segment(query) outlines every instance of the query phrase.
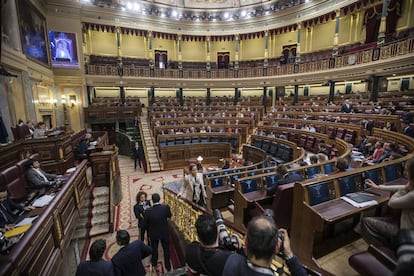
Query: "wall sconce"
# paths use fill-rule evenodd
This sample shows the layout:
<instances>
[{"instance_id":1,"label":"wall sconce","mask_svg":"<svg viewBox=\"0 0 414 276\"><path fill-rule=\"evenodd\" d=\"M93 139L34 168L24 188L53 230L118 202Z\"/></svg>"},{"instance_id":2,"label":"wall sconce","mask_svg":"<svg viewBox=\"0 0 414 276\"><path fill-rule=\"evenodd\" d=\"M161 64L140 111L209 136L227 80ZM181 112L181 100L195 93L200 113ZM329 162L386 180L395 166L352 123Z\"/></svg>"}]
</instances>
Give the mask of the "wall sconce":
<instances>
[{"instance_id":1,"label":"wall sconce","mask_svg":"<svg viewBox=\"0 0 414 276\"><path fill-rule=\"evenodd\" d=\"M69 99L71 106L71 108L75 107L76 103L77 103L76 99L76 95L71 95L70 94Z\"/></svg>"}]
</instances>

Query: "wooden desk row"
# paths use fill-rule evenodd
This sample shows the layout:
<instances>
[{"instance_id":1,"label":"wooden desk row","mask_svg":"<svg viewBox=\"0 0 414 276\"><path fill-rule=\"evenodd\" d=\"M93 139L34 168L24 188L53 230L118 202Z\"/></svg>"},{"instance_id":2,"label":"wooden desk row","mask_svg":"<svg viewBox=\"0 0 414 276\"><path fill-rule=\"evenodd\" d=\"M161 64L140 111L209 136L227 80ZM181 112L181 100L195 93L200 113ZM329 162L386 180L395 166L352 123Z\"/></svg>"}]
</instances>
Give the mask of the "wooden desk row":
<instances>
[{"instance_id":1,"label":"wooden desk row","mask_svg":"<svg viewBox=\"0 0 414 276\"><path fill-rule=\"evenodd\" d=\"M248 125L251 131L255 126L255 119L250 117L196 117L198 118L192 117L178 117L176 118L158 118L150 121L150 125L153 129L156 123L162 126L178 127L181 125L192 125L197 126L202 125L205 129L209 125L218 124L224 124L236 126L240 124L241 125Z\"/></svg>"},{"instance_id":2,"label":"wooden desk row","mask_svg":"<svg viewBox=\"0 0 414 276\"><path fill-rule=\"evenodd\" d=\"M294 192L291 235L291 242L293 250L305 264L311 267L318 267L317 263L314 259L313 254L315 237L322 233L325 225L334 223L359 215L366 210L377 207L388 200L390 193L371 188L366 191L371 194L372 199L377 201L379 205L359 208L352 205L339 198L345 194L364 190L364 180L368 178L379 184L407 183L403 175L403 170L404 162L414 156L411 154L402 158L378 164L373 166L363 167L350 171L308 180L294 185Z\"/></svg>"},{"instance_id":3,"label":"wooden desk row","mask_svg":"<svg viewBox=\"0 0 414 276\"><path fill-rule=\"evenodd\" d=\"M174 103L164 104L165 105L151 106L147 108L149 113L158 111L169 112L173 110L177 112L182 111L198 112L211 111L218 111L222 112L225 108L226 112L233 111L241 111L243 110L258 111L264 114L264 109L263 105L236 105L227 102L227 103L216 104L212 104L208 105L205 103L198 105L185 105L181 106Z\"/></svg>"},{"instance_id":4,"label":"wooden desk row","mask_svg":"<svg viewBox=\"0 0 414 276\"><path fill-rule=\"evenodd\" d=\"M163 165L163 169L167 169L182 168L189 165L189 160L195 159L199 156L203 157L203 162L208 163L215 163L219 157L225 158L229 158L231 155L231 147L230 143L201 143L197 144L187 144L161 147L161 156Z\"/></svg>"},{"instance_id":5,"label":"wooden desk row","mask_svg":"<svg viewBox=\"0 0 414 276\"><path fill-rule=\"evenodd\" d=\"M308 151L313 151L312 148L314 148L321 143L325 144L327 148L331 150L333 156L345 156L349 155L351 151L351 147L348 142L339 138L335 137L331 138L331 135L325 134L323 133L311 132L303 130L289 128L268 126L259 126L257 129L257 133L261 133L267 135L273 133L276 137L280 137L280 135L284 135L288 140L294 143L298 146L300 145L305 147L307 149L311 149ZM300 139L307 136L305 143L309 141L312 142L312 145L303 145L303 143ZM260 135L258 136L265 137L270 141L271 137Z\"/></svg>"},{"instance_id":6,"label":"wooden desk row","mask_svg":"<svg viewBox=\"0 0 414 276\"><path fill-rule=\"evenodd\" d=\"M157 111L149 112L149 117L152 122L158 118L169 118L190 117L197 117L199 120L205 117L218 117L224 113L220 110L204 111L195 110L197 111ZM240 111L229 111L225 110L225 117L236 117L241 114L245 117L251 117L257 120L261 120L262 116L262 111L248 111L244 110Z\"/></svg>"},{"instance_id":7,"label":"wooden desk row","mask_svg":"<svg viewBox=\"0 0 414 276\"><path fill-rule=\"evenodd\" d=\"M117 107L100 107L90 106L85 108L84 109L84 114L86 122L114 122L120 119L134 119L141 115L141 106L129 107L131 106Z\"/></svg>"},{"instance_id":8,"label":"wooden desk row","mask_svg":"<svg viewBox=\"0 0 414 276\"><path fill-rule=\"evenodd\" d=\"M68 248L77 223L82 202L87 194L87 175L86 177L87 162L83 161L62 187L50 204L43 208L42 212L29 229L12 249L8 255L0 255L0 275L58 275L61 266L64 261L65 252Z\"/></svg>"},{"instance_id":9,"label":"wooden desk row","mask_svg":"<svg viewBox=\"0 0 414 276\"><path fill-rule=\"evenodd\" d=\"M373 126L382 128L387 121L392 123L397 130L397 131L401 131L400 115L381 115L377 114L355 113L350 113L328 112L309 112L309 114L304 114L304 112L284 111L286 112L280 111L282 112L267 112L267 118L271 114L271 118L281 118L288 117L292 119L302 119L302 121L305 117L308 119L324 121L334 120L339 117L341 121L345 120L346 118L347 122L356 122L357 118L360 122L363 120L368 120L373 122Z\"/></svg>"},{"instance_id":10,"label":"wooden desk row","mask_svg":"<svg viewBox=\"0 0 414 276\"><path fill-rule=\"evenodd\" d=\"M241 143L246 143L248 134L249 134L250 130L249 126L246 124L233 125L225 124L213 124L215 125L210 125L212 129L211 133L232 133L241 135ZM157 139L158 135L171 134L177 134L182 135L184 129L190 129L194 127L196 133L206 134L204 132L200 132L201 127L207 127L203 124L197 124L199 125L191 124L185 124L187 125L171 126L155 126L153 129L153 136ZM173 131L175 133L167 133Z\"/></svg>"},{"instance_id":11,"label":"wooden desk row","mask_svg":"<svg viewBox=\"0 0 414 276\"><path fill-rule=\"evenodd\" d=\"M241 145L241 135L234 133L221 133L217 132L205 133L195 132L197 133L177 134L165 134L156 136L156 143L158 146L158 152L161 154L163 147L167 146L187 144L212 143L216 143L220 142L225 143L230 143L233 149L237 152L239 152Z\"/></svg>"},{"instance_id":12,"label":"wooden desk row","mask_svg":"<svg viewBox=\"0 0 414 276\"><path fill-rule=\"evenodd\" d=\"M205 174L205 182L207 186L207 190L209 205L212 209L219 208L224 208L230 204L230 199L234 199L234 188L238 179L253 177L257 175L268 174L274 175L275 173L276 166L269 166L267 152L259 148L248 145L243 145L243 157L247 160L253 160L253 155L257 157L258 162L254 162L252 165L239 168L235 168L210 172ZM302 149L301 151L295 151L294 156L295 159L286 163L287 165L300 159L302 159L305 153ZM275 138L277 140L282 143L291 143L288 141Z\"/></svg>"}]
</instances>

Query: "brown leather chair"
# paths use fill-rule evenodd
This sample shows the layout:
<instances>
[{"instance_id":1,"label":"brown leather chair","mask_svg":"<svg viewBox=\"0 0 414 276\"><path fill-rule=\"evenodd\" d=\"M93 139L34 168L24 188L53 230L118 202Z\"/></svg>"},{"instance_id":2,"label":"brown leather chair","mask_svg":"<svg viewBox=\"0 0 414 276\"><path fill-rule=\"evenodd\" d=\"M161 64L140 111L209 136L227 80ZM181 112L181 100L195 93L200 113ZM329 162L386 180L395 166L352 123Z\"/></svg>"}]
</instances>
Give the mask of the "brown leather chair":
<instances>
[{"instance_id":1,"label":"brown leather chair","mask_svg":"<svg viewBox=\"0 0 414 276\"><path fill-rule=\"evenodd\" d=\"M21 201L26 199L28 194L26 187L26 183L25 178L23 173L23 176L20 170L17 166L13 166L8 168L1 172L1 178L5 180L7 186L8 196L11 199L15 201Z\"/></svg>"},{"instance_id":2,"label":"brown leather chair","mask_svg":"<svg viewBox=\"0 0 414 276\"><path fill-rule=\"evenodd\" d=\"M379 276L377 275L386 276L391 276L397 265L396 257L393 251L388 248L384 247L378 248L372 245L370 245L367 251L357 253L351 256L348 260L351 267L355 270L361 275L368 276Z\"/></svg>"},{"instance_id":3,"label":"brown leather chair","mask_svg":"<svg viewBox=\"0 0 414 276\"><path fill-rule=\"evenodd\" d=\"M278 185L274 198L271 205L260 205L260 203L256 202L256 207L248 212L251 218L255 216L263 214L265 209L269 209L273 210L275 222L278 227L286 229L289 231L291 224L293 204L293 191L294 183L287 183L289 184Z\"/></svg>"}]
</instances>

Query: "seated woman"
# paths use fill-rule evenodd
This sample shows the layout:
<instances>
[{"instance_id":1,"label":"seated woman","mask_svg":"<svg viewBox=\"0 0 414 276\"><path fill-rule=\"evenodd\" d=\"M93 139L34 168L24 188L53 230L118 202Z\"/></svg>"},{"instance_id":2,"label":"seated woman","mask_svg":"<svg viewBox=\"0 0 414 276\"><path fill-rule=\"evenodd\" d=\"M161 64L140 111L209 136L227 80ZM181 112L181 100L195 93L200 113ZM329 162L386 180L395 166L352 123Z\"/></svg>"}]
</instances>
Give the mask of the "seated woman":
<instances>
[{"instance_id":1,"label":"seated woman","mask_svg":"<svg viewBox=\"0 0 414 276\"><path fill-rule=\"evenodd\" d=\"M368 243L377 246L385 245L385 246L391 247L393 238L396 237L400 229L414 229L414 158L410 159L406 164L404 173L408 178L408 183L405 185L378 185L369 179L366 179L365 183L371 187L383 190L395 192L389 200L388 202L388 206L394 209L401 209L401 216L381 217L364 217L360 223L356 228L355 231L361 234L362 238Z\"/></svg>"},{"instance_id":2,"label":"seated woman","mask_svg":"<svg viewBox=\"0 0 414 276\"><path fill-rule=\"evenodd\" d=\"M202 173L198 172L196 164L189 164L189 174L184 177L184 182L182 186L178 195L180 197L186 198L186 199L195 203L201 206L206 206L206 202L207 198L206 193L205 186Z\"/></svg>"},{"instance_id":3,"label":"seated woman","mask_svg":"<svg viewBox=\"0 0 414 276\"><path fill-rule=\"evenodd\" d=\"M347 159L340 157L338 158L337 158L335 166L336 167L336 171L333 172L333 174L347 171L351 171L352 169L353 168L349 167L349 163Z\"/></svg>"},{"instance_id":4,"label":"seated woman","mask_svg":"<svg viewBox=\"0 0 414 276\"><path fill-rule=\"evenodd\" d=\"M45 138L48 136L45 136L46 128L46 126L44 122L39 122L36 126L36 127L33 133L33 138Z\"/></svg>"}]
</instances>

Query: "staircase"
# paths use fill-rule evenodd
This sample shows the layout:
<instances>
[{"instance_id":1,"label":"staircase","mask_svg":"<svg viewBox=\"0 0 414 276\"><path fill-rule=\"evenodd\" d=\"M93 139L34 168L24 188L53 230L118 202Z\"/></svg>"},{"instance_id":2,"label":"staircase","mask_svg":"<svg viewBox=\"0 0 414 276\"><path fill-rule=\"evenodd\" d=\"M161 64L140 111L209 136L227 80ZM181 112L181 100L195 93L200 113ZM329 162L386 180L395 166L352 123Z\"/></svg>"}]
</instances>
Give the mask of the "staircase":
<instances>
[{"instance_id":1,"label":"staircase","mask_svg":"<svg viewBox=\"0 0 414 276\"><path fill-rule=\"evenodd\" d=\"M161 169L160 162L159 160L157 151L154 145L154 143L148 123L147 112L146 108L143 108L142 112L142 116L140 118L140 129L142 141L145 151L145 155L147 160L148 168L148 172L153 172L162 170Z\"/></svg>"},{"instance_id":2,"label":"staircase","mask_svg":"<svg viewBox=\"0 0 414 276\"><path fill-rule=\"evenodd\" d=\"M80 211L80 215L79 222L76 228L74 236L75 239L83 239L105 233L109 233L109 224L108 220L109 216L109 187L94 187L88 196L83 200Z\"/></svg>"}]
</instances>

